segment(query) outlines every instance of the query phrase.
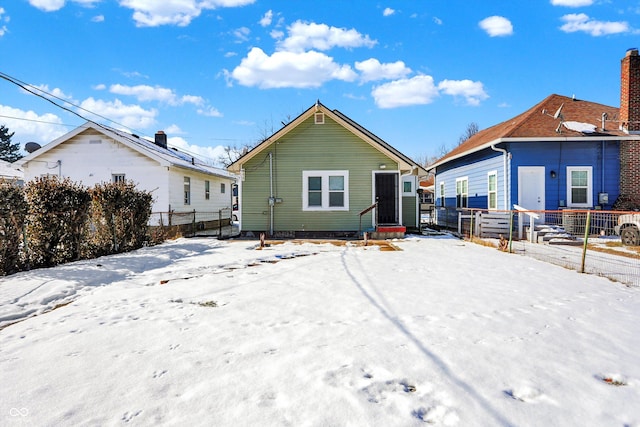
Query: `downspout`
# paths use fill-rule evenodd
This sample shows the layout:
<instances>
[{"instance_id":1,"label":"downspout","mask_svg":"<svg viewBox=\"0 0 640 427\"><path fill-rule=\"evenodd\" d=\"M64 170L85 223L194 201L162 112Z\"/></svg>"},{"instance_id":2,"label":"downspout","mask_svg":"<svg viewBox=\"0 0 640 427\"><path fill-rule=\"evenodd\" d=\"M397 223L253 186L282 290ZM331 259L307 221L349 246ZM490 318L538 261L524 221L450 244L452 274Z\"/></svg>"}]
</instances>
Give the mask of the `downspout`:
<instances>
[{"instance_id":1,"label":"downspout","mask_svg":"<svg viewBox=\"0 0 640 427\"><path fill-rule=\"evenodd\" d=\"M508 186L508 174L507 165L509 152L505 149L499 148L493 144L490 148L495 151L503 153L503 170L504 176L503 181L504 205L503 209L508 212L509 206L508 200L509 196L507 192Z\"/></svg>"},{"instance_id":2,"label":"downspout","mask_svg":"<svg viewBox=\"0 0 640 427\"><path fill-rule=\"evenodd\" d=\"M273 189L273 159L272 152L269 152L270 184L270 195L269 199L270 215L270 237L272 237L274 232L274 205L275 203Z\"/></svg>"}]
</instances>

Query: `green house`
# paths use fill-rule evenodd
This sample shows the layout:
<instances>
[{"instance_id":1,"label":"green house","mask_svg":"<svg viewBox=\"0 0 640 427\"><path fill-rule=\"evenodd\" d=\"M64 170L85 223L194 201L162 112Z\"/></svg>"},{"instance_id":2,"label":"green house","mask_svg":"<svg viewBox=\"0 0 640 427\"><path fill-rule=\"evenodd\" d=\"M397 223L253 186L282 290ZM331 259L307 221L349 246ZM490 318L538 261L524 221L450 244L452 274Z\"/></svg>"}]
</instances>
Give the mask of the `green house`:
<instances>
[{"instance_id":1,"label":"green house","mask_svg":"<svg viewBox=\"0 0 640 427\"><path fill-rule=\"evenodd\" d=\"M407 229L419 228L418 178L427 174L424 168L337 110L331 110L318 102L228 167L229 171L238 174L238 216L243 236L264 233L270 237L355 237L365 231L377 232L384 236L403 234Z\"/></svg>"}]
</instances>

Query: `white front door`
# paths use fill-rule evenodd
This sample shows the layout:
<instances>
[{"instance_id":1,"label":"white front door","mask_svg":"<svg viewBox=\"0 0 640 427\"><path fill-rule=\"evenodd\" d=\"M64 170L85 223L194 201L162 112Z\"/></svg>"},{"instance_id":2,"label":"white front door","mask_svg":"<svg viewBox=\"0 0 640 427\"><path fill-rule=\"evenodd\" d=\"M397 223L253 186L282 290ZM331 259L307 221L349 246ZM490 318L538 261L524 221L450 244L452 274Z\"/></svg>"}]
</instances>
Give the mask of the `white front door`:
<instances>
[{"instance_id":1,"label":"white front door","mask_svg":"<svg viewBox=\"0 0 640 427\"><path fill-rule=\"evenodd\" d=\"M518 167L518 204L526 209L535 211L543 211L545 208L545 167L541 166ZM540 222L544 222L544 213L540 212Z\"/></svg>"}]
</instances>

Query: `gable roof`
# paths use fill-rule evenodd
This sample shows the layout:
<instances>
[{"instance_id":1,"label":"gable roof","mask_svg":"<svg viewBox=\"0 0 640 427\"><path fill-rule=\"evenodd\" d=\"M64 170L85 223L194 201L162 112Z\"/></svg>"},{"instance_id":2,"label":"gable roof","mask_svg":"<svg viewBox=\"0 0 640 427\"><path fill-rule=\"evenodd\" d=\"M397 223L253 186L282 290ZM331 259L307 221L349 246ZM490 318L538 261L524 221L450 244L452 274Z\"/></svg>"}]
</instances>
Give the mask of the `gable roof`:
<instances>
[{"instance_id":1,"label":"gable roof","mask_svg":"<svg viewBox=\"0 0 640 427\"><path fill-rule=\"evenodd\" d=\"M249 160L270 146L317 112L321 112L376 149L391 158L399 164L401 170L413 171L416 167L419 175L426 175L427 171L421 166L380 138L337 110L332 110L327 107L318 101L313 105L293 120L238 159L227 168L236 173L240 172L241 165Z\"/></svg>"},{"instance_id":2,"label":"gable roof","mask_svg":"<svg viewBox=\"0 0 640 427\"><path fill-rule=\"evenodd\" d=\"M120 143L145 156L157 161L163 166L171 166L178 167L220 177L234 179L235 177L227 171L207 165L201 160L186 153L181 152L174 148L163 148L157 145L153 142L135 135L93 122L86 122L86 123L46 145L16 162L21 165L33 160L39 156L62 144L72 138L90 129L92 129Z\"/></svg>"},{"instance_id":3,"label":"gable roof","mask_svg":"<svg viewBox=\"0 0 640 427\"><path fill-rule=\"evenodd\" d=\"M23 173L21 170L14 166L14 164L0 159L0 178L23 179Z\"/></svg>"},{"instance_id":4,"label":"gable roof","mask_svg":"<svg viewBox=\"0 0 640 427\"><path fill-rule=\"evenodd\" d=\"M594 139L603 140L638 139L638 136L632 136L619 129L619 108L558 95L552 94L525 112L508 120L483 130L477 133L442 157L427 168L430 170L447 162L503 142L577 141ZM595 126L594 132L588 133L576 130L579 126L574 125L570 122ZM561 107L562 117L553 117ZM607 115L603 128L603 114Z\"/></svg>"}]
</instances>

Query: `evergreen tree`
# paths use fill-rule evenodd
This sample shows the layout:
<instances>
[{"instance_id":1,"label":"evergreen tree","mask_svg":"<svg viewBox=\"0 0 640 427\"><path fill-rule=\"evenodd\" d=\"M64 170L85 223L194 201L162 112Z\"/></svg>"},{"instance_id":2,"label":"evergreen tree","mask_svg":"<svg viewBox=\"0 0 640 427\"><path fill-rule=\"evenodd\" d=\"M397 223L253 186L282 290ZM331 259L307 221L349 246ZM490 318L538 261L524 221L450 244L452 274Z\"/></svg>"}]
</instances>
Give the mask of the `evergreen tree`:
<instances>
[{"instance_id":1,"label":"evergreen tree","mask_svg":"<svg viewBox=\"0 0 640 427\"><path fill-rule=\"evenodd\" d=\"M14 132L9 133L9 129L3 125L0 125L0 159L11 163L23 157L20 153L20 147L19 143L12 144L10 139L14 136Z\"/></svg>"}]
</instances>

